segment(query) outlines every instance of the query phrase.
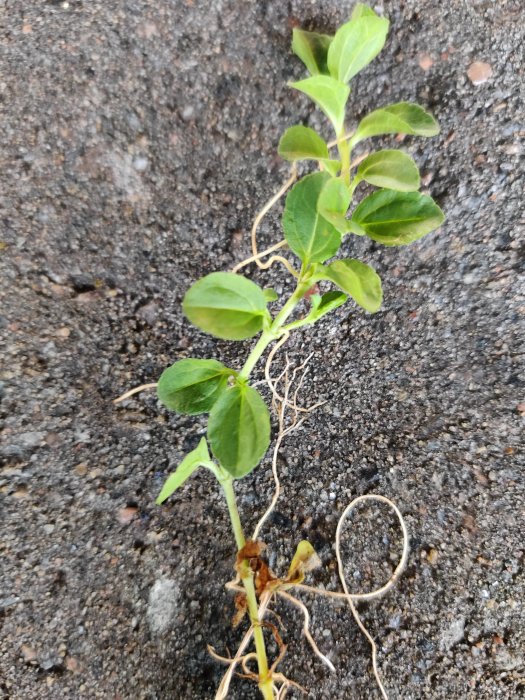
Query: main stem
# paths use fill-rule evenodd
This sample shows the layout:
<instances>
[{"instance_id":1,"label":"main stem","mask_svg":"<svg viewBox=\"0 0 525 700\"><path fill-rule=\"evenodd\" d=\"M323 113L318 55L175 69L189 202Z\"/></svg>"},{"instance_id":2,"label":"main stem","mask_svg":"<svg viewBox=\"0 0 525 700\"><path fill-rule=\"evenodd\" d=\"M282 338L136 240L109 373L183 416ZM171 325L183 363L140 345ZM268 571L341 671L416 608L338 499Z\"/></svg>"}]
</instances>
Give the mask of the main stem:
<instances>
[{"instance_id":1,"label":"main stem","mask_svg":"<svg viewBox=\"0 0 525 700\"><path fill-rule=\"evenodd\" d=\"M302 276L298 281L296 289L282 308L273 321L269 329L264 331L248 356L243 367L238 376L246 380L268 346L279 336L282 326L306 293L311 285L308 280L304 280Z\"/></svg>"},{"instance_id":2,"label":"main stem","mask_svg":"<svg viewBox=\"0 0 525 700\"><path fill-rule=\"evenodd\" d=\"M258 666L259 688L264 700L274 700L274 695L271 674L269 670L263 631L260 620L253 574L247 561L242 564L239 572L245 591L248 610L253 629L253 634ZM305 276L304 268L295 290L273 321L269 329L264 331L249 355L239 375L246 380L270 343L279 337L281 328L311 286ZM245 538L241 523L236 501L232 478L228 477L221 480L227 503L233 532L238 550L241 550L245 543Z\"/></svg>"},{"instance_id":3,"label":"main stem","mask_svg":"<svg viewBox=\"0 0 525 700\"><path fill-rule=\"evenodd\" d=\"M346 136L344 127L340 134L337 135L338 140L338 149L341 161L341 177L346 185L350 185L350 167L351 147L348 141L345 137Z\"/></svg>"},{"instance_id":4,"label":"main stem","mask_svg":"<svg viewBox=\"0 0 525 700\"><path fill-rule=\"evenodd\" d=\"M270 676L263 632L259 618L258 606L252 571L247 562L243 562L240 573L241 578L245 591L248 610L253 629L253 633L259 672L259 687L264 700L275 700ZM236 544L239 550L245 545L245 538L238 511L233 485L232 477L220 481L225 494Z\"/></svg>"}]
</instances>

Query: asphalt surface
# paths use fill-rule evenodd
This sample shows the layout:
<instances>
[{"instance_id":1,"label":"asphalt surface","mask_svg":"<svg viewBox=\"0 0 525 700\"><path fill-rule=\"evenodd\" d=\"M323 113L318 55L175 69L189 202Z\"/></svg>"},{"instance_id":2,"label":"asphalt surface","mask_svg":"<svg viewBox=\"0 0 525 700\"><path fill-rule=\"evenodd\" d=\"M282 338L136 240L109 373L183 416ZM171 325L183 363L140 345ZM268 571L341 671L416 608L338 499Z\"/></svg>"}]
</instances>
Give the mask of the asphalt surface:
<instances>
[{"instance_id":1,"label":"asphalt surface","mask_svg":"<svg viewBox=\"0 0 525 700\"><path fill-rule=\"evenodd\" d=\"M295 123L310 124L329 136L325 120L285 83L304 74L289 49L293 25L330 32L350 14L352 2L98 1L0 2L1 31L0 122L0 289L2 464L0 475L0 697L11 700L89 698L136 700L212 698L223 669L209 656L205 645L234 652L241 633L230 628L233 603L223 584L232 576L234 549L224 504L209 474L199 474L164 508L153 504L165 476L195 444L205 425L200 419L168 415L150 391L117 407L111 400L130 387L157 379L164 368L182 356L217 357L238 367L251 344L216 342L188 325L179 306L186 288L205 272L228 269L248 255L251 218L288 175L275 150L282 130ZM337 589L333 541L338 517L352 496L380 492L400 506L412 535L409 567L392 594L359 610L378 644L381 674L391 699L521 698L525 688L523 393L524 290L523 281L523 57L525 10L521 1L409 0L383 3L392 24L385 51L354 81L348 127L372 108L402 100L416 100L433 112L443 128L440 136L426 141L407 137L402 144L419 163L426 187L448 215L442 230L407 248L388 249L354 238L343 250L373 264L383 277L385 304L374 317L347 307L291 340L286 351L296 365L313 352L302 402L327 401L283 446L280 463L284 494L264 535L273 568L283 574L299 539L308 536L324 563L309 582ZM310 653L296 612L279 604L288 651L281 669L318 699L379 698L370 670L370 649L344 607L302 596L311 608L313 635L337 668L333 675ZM344 549L353 590L369 589L389 577L400 551L399 532L387 510L367 508L345 528ZM269 460L238 485L241 514L249 528L270 499ZM253 277L285 293L291 287L282 268ZM277 211L261 228L261 246L281 237ZM258 697L253 684L236 678L230 697L243 700Z\"/></svg>"}]
</instances>

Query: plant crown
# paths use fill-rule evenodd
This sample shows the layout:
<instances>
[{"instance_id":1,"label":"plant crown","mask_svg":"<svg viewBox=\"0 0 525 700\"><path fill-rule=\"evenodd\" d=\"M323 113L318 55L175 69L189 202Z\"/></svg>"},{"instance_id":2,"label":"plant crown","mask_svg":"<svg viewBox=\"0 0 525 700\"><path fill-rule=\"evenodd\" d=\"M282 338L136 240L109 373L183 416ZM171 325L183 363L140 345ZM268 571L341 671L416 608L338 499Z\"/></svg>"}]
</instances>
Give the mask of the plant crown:
<instances>
[{"instance_id":1,"label":"plant crown","mask_svg":"<svg viewBox=\"0 0 525 700\"><path fill-rule=\"evenodd\" d=\"M385 43L389 22L364 4L357 4L350 20L332 36L294 29L292 49L305 65L309 76L290 85L310 98L324 113L334 128L338 155L332 158L328 143L311 128L296 124L285 131L277 148L282 159L292 162L315 160L320 169L299 179L287 195L282 220L285 243L301 262L295 291L274 316L267 306L278 300L274 290L264 290L246 277L230 272L214 272L197 281L186 293L183 303L184 314L197 328L218 338L241 341L261 334L240 372L212 359L182 359L163 372L158 383L158 398L169 409L186 415L209 413L207 434L167 480L156 502L162 503L199 467L208 467L221 481L240 478L250 473L265 455L270 443L270 415L264 400L249 382L250 373L268 345L298 327L311 324L351 299L367 312L376 313L382 304L381 279L370 265L352 258L334 259L347 235L365 236L385 246L407 245L439 227L445 216L430 196L419 193L420 179L417 165L406 152L390 149L373 152L354 166L351 160L352 148L367 138L391 134L403 134L427 137L440 133L436 120L419 105L404 101L379 108L363 118L351 136L346 133L344 124L351 79L375 58ZM349 213L354 193L362 181L378 189L362 199ZM307 294L311 309L300 319L287 323L289 317ZM311 292L319 281L329 281L337 289L320 294Z\"/></svg>"}]
</instances>

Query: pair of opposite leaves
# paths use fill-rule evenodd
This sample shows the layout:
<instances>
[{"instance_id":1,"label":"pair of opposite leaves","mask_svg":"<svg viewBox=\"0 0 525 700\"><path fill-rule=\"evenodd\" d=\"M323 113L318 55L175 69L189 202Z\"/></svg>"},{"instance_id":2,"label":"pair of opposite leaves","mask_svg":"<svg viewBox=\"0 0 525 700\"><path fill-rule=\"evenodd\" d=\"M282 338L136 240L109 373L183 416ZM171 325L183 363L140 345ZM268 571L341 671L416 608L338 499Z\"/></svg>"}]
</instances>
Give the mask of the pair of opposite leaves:
<instances>
[{"instance_id":1,"label":"pair of opposite leaves","mask_svg":"<svg viewBox=\"0 0 525 700\"><path fill-rule=\"evenodd\" d=\"M268 408L259 393L244 380L238 378L237 373L214 359L185 359L177 362L163 372L159 380L157 390L159 399L166 407L179 413L194 415L209 412L207 437L213 453L223 469L237 479L250 472L259 462L267 450L270 442L270 418ZM160 502L173 492L174 488L166 495L167 491L175 484L178 489L180 477L184 480L199 466L206 466L216 473L216 468L207 451L206 439L203 438L198 448L188 455L166 484L159 497Z\"/></svg>"}]
</instances>

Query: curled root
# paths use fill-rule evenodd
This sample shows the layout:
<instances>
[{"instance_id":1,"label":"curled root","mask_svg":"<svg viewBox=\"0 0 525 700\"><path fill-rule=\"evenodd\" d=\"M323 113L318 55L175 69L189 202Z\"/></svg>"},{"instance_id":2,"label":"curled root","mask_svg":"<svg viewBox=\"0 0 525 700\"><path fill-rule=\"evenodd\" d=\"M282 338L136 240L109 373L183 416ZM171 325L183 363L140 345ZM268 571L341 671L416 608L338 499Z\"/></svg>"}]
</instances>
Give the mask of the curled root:
<instances>
[{"instance_id":1,"label":"curled root","mask_svg":"<svg viewBox=\"0 0 525 700\"><path fill-rule=\"evenodd\" d=\"M297 272L286 259L281 256L273 256L265 263L261 263L261 258L288 244L283 240L259 254L257 244L257 234L258 228L264 217L293 184L297 178L297 170L295 164L291 168L290 176L275 195L266 203L256 216L253 223L251 231L251 236L252 256L235 265L231 270L235 273L252 262L255 262L260 269L267 269L275 262L281 262L294 277L298 278L299 274Z\"/></svg>"}]
</instances>

